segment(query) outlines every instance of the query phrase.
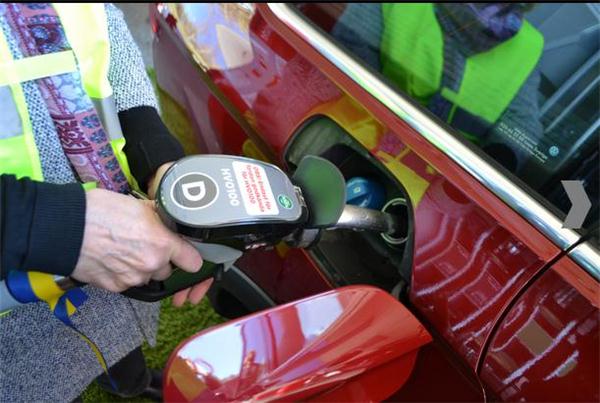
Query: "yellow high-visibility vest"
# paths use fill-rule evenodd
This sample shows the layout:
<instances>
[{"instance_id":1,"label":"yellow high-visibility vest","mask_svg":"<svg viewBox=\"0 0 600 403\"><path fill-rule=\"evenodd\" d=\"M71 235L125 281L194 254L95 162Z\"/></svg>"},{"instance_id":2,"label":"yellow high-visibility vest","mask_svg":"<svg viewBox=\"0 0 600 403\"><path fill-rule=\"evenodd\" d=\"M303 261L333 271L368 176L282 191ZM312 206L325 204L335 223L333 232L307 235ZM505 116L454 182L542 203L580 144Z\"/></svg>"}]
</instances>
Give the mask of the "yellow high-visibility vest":
<instances>
[{"instance_id":1,"label":"yellow high-visibility vest","mask_svg":"<svg viewBox=\"0 0 600 403\"><path fill-rule=\"evenodd\" d=\"M103 4L52 3L59 17L72 50L36 56L15 60L12 56L4 33L0 30L0 104L4 112L0 115L0 174L7 173L40 181L44 179L24 94L21 86L21 82L72 72L79 69L84 89L93 102L109 138L111 146L123 172L132 188L138 187L130 172L129 166L124 152L125 140L122 134L108 76L110 57L110 47L106 13Z\"/></svg>"}]
</instances>

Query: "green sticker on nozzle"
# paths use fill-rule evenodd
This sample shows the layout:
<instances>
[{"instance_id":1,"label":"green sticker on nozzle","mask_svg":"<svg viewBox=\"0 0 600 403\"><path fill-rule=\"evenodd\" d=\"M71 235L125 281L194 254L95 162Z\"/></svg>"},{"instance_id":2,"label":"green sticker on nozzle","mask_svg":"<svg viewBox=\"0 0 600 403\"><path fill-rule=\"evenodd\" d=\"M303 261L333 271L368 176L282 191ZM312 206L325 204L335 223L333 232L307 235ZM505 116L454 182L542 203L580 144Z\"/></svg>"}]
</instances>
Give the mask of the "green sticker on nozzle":
<instances>
[{"instance_id":1,"label":"green sticker on nozzle","mask_svg":"<svg viewBox=\"0 0 600 403\"><path fill-rule=\"evenodd\" d=\"M286 195L280 194L277 199L279 203L282 207L286 209L290 209L293 207L293 203L291 199L291 198Z\"/></svg>"}]
</instances>

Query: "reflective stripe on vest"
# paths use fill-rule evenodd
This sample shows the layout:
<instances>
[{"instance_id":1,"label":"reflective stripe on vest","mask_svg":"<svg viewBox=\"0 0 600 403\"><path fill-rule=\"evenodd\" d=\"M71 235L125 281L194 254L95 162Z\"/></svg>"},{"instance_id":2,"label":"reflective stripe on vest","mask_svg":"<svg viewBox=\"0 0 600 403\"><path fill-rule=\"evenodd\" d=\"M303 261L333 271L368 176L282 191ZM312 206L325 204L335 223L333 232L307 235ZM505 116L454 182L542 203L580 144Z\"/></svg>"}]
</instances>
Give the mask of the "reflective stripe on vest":
<instances>
[{"instance_id":1,"label":"reflective stripe on vest","mask_svg":"<svg viewBox=\"0 0 600 403\"><path fill-rule=\"evenodd\" d=\"M72 51L68 51L14 60L13 59L3 34L0 30L0 86L4 85L10 87L10 92L5 89L0 92L0 105L12 105L19 113L19 122L22 127L21 133L17 135L14 129L10 129L10 120L15 121L13 115L0 117L0 173L11 173L20 177L27 176L37 180L43 180L39 159L23 93L20 84L22 82L69 72L78 67L81 75L84 88L92 100L98 114L109 137L111 146L124 174L133 189L140 189L130 171L126 156L124 152L125 140L122 133L108 77L110 58L110 47L106 15L103 4L66 4L54 3L53 6L60 18Z\"/></svg>"},{"instance_id":2,"label":"reflective stripe on vest","mask_svg":"<svg viewBox=\"0 0 600 403\"><path fill-rule=\"evenodd\" d=\"M13 60L8 44L0 29L0 59L3 63L0 69L0 81L7 83L1 87L0 95L2 110L0 114L0 173L13 173L20 177L27 176L35 180L43 180L40 160L35 143L28 111L23 91L19 82L14 76L15 69L8 67Z\"/></svg>"},{"instance_id":3,"label":"reflective stripe on vest","mask_svg":"<svg viewBox=\"0 0 600 403\"><path fill-rule=\"evenodd\" d=\"M110 46L106 14L102 3L92 4L52 3L59 16L69 43L77 56L84 88L92 100L101 119L104 127L110 139L114 140L122 137L121 129L115 107L112 90L108 78L110 62Z\"/></svg>"},{"instance_id":4,"label":"reflective stripe on vest","mask_svg":"<svg viewBox=\"0 0 600 403\"><path fill-rule=\"evenodd\" d=\"M425 106L434 94L440 92L442 97L473 115L493 124L510 104L538 62L543 49L543 36L526 21L514 37L487 51L467 57L463 77L457 92L441 86L444 61L443 46L443 33L435 15L433 3L386 3L382 6L383 22L383 30L381 46L381 60L383 74L389 78L410 96ZM452 111L447 119L452 120Z\"/></svg>"},{"instance_id":5,"label":"reflective stripe on vest","mask_svg":"<svg viewBox=\"0 0 600 403\"><path fill-rule=\"evenodd\" d=\"M65 3L53 3L53 7L59 16L67 37L69 44L77 56L84 87L90 98L104 98L112 95L112 89L108 80L108 75L110 56L110 47L105 9L103 3L89 4Z\"/></svg>"}]
</instances>

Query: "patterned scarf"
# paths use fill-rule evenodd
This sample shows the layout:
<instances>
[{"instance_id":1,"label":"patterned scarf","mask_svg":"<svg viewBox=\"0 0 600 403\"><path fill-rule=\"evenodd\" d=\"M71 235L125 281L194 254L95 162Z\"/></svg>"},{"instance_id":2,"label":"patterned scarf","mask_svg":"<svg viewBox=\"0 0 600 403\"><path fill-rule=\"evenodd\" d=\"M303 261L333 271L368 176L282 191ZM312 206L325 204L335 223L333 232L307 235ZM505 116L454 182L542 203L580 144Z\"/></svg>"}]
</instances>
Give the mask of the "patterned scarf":
<instances>
[{"instance_id":1,"label":"patterned scarf","mask_svg":"<svg viewBox=\"0 0 600 403\"><path fill-rule=\"evenodd\" d=\"M514 36L520 30L523 20L523 3L436 3L436 14L439 22L446 35L454 39L456 43L466 55L484 52Z\"/></svg>"},{"instance_id":2,"label":"patterned scarf","mask_svg":"<svg viewBox=\"0 0 600 403\"><path fill-rule=\"evenodd\" d=\"M114 154L103 126L91 100L84 90L79 71L38 79L36 82L47 106L60 140L63 150L76 174L82 182L96 182L98 187L123 193L129 192L129 186ZM50 3L8 3L4 9L5 16L20 47L24 57L29 57L63 51L71 50L58 15Z\"/></svg>"}]
</instances>

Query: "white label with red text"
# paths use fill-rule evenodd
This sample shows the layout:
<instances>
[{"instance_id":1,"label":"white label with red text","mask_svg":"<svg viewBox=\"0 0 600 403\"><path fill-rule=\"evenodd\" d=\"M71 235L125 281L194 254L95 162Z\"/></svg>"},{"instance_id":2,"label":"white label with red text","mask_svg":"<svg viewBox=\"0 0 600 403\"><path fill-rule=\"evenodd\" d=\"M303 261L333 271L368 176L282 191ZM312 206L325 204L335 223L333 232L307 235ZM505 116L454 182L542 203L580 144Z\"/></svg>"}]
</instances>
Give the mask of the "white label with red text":
<instances>
[{"instance_id":1,"label":"white label with red text","mask_svg":"<svg viewBox=\"0 0 600 403\"><path fill-rule=\"evenodd\" d=\"M256 164L244 162L232 161L233 168L238 185L247 214L252 215L277 215L279 212L265 169L261 166Z\"/></svg>"}]
</instances>

